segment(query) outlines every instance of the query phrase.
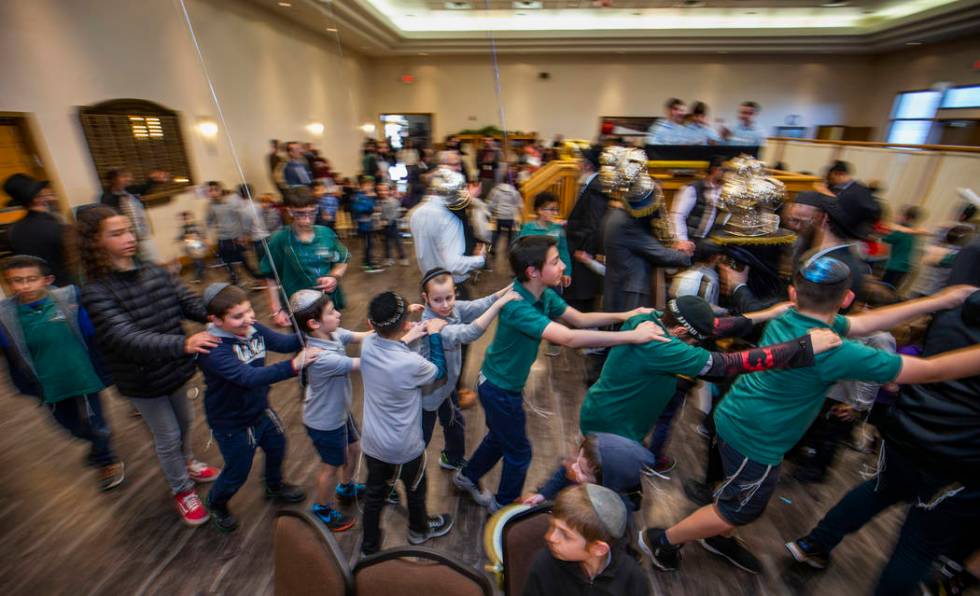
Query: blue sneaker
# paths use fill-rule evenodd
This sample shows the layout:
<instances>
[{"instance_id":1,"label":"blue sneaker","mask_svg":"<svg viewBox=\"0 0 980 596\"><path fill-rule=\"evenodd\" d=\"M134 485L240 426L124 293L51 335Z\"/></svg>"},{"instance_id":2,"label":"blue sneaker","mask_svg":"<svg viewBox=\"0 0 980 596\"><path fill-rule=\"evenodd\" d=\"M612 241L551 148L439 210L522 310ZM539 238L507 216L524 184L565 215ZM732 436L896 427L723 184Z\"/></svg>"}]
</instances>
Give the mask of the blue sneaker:
<instances>
[{"instance_id":1,"label":"blue sneaker","mask_svg":"<svg viewBox=\"0 0 980 596\"><path fill-rule=\"evenodd\" d=\"M335 492L338 502L342 505L349 505L353 503L356 498L361 498L365 491L365 485L361 483L342 483L337 485Z\"/></svg>"},{"instance_id":2,"label":"blue sneaker","mask_svg":"<svg viewBox=\"0 0 980 596\"><path fill-rule=\"evenodd\" d=\"M318 503L314 503L311 508L311 512L333 532L341 532L349 529L354 526L355 520L344 515L340 512L330 507L322 505Z\"/></svg>"}]
</instances>

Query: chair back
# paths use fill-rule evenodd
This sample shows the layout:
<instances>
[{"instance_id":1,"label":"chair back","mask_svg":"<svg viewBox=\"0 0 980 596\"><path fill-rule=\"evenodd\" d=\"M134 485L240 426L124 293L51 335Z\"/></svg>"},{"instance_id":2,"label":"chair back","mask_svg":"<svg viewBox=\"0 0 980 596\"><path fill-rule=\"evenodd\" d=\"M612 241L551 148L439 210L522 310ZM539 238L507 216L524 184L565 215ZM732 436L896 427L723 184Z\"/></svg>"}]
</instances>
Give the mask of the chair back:
<instances>
[{"instance_id":1,"label":"chair back","mask_svg":"<svg viewBox=\"0 0 980 596\"><path fill-rule=\"evenodd\" d=\"M503 572L503 588L505 596L518 596L522 594L532 564L538 552L546 547L545 534L549 524L551 504L544 504L518 513L505 522L502 530Z\"/></svg>"},{"instance_id":2,"label":"chair back","mask_svg":"<svg viewBox=\"0 0 980 596\"><path fill-rule=\"evenodd\" d=\"M322 523L309 513L290 510L281 510L276 515L274 542L274 583L276 596L299 596L314 595L349 596L352 592L352 578L347 560L332 534Z\"/></svg>"},{"instance_id":3,"label":"chair back","mask_svg":"<svg viewBox=\"0 0 980 596\"><path fill-rule=\"evenodd\" d=\"M428 594L438 594L442 596L492 596L493 592L490 580L482 573L461 563L442 553L422 547L401 547L372 555L361 560L355 565L353 573L354 590L358 594L388 596L422 596Z\"/></svg>"}]
</instances>

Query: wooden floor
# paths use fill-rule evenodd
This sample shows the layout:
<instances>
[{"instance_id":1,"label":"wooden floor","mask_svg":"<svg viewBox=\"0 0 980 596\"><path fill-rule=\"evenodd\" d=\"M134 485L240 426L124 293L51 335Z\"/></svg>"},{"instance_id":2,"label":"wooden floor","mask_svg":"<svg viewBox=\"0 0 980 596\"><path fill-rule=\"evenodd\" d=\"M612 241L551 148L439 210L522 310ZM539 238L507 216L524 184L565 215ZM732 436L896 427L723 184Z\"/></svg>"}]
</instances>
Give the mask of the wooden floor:
<instances>
[{"instance_id":1,"label":"wooden floor","mask_svg":"<svg viewBox=\"0 0 980 596\"><path fill-rule=\"evenodd\" d=\"M104 396L117 453L126 462L126 483L109 493L98 492L94 472L83 466L86 446L66 436L32 400L18 395L3 381L0 412L0 594L271 594L273 507L263 499L260 464L253 467L252 477L230 504L243 523L238 532L224 536L209 526L193 529L181 525L157 463L148 430L126 402L109 389ZM649 573L655 594L831 594L838 596L869 593L894 540L900 512L892 510L840 545L827 572L808 572L791 564L782 542L801 535L849 488L861 480L857 473L866 456L847 450L826 485L803 487L784 477L764 517L740 533L765 564L765 573L758 577L736 570L694 544L684 548L683 570L675 574ZM576 440L578 409L584 394L581 357L565 348L558 358L538 357L527 389L528 430L535 450L526 488L539 485ZM689 403L677 421L670 451L679 462L672 479L647 483L641 523L666 526L695 509L682 493L681 480L702 474L703 442L692 430L700 415ZM443 438L437 428L430 450L428 503L430 512L451 511L457 520L453 532L430 545L461 558L465 563L481 570L486 560L482 551L483 512L453 491L449 474L436 465ZM287 426L289 445L284 477L311 490L318 461L301 423L300 387L295 380L275 385L270 399ZM350 306L344 313L344 326L363 330L367 302L378 290L393 289L416 298L418 274L414 264L367 276L354 266L343 282ZM215 445L208 446L209 433L202 411L202 399L196 399L192 438L197 457L220 466L221 457ZM408 516L404 507L388 507L383 516L386 547L405 543ZM477 407L466 411L468 452L473 451L484 432L482 411ZM473 347L465 378L472 385L492 330ZM360 543L360 526L337 536L344 550L355 562ZM503 273L485 273L476 286L487 294L508 281ZM354 375L355 415L361 416L361 382ZM499 467L484 481L495 487ZM222 276L220 270L211 270L215 280Z\"/></svg>"}]
</instances>

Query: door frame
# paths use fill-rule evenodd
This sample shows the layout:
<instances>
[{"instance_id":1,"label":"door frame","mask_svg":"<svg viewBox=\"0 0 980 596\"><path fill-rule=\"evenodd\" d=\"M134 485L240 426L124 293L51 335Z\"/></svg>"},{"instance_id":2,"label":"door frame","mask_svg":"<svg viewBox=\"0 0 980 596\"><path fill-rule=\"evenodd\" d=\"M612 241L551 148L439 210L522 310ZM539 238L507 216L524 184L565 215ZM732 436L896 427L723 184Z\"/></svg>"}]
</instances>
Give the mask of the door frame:
<instances>
[{"instance_id":1,"label":"door frame","mask_svg":"<svg viewBox=\"0 0 980 596\"><path fill-rule=\"evenodd\" d=\"M35 115L29 112L0 111L0 122L15 125L19 129L36 164L35 170L32 174L48 181L58 200L58 211L67 218L71 218L71 212L62 186L54 170L48 165L53 163L45 145ZM26 214L26 210L20 207L5 207L0 210L0 223L8 224L20 219Z\"/></svg>"}]
</instances>

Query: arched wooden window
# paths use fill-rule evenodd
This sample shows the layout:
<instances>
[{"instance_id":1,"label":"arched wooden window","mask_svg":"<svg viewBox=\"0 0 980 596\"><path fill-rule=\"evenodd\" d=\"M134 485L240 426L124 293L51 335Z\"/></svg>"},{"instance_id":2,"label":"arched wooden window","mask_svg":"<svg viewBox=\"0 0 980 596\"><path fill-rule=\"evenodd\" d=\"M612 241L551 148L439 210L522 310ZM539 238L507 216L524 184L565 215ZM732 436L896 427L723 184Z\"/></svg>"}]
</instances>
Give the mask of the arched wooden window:
<instances>
[{"instance_id":1,"label":"arched wooden window","mask_svg":"<svg viewBox=\"0 0 980 596\"><path fill-rule=\"evenodd\" d=\"M99 179L103 181L110 170L125 169L132 171L136 182L141 182L151 170L160 169L170 172L172 179L168 184L155 187L152 194L142 198L149 199L168 197L193 184L193 178L182 134L178 113L152 102L135 99L117 99L79 108L79 117Z\"/></svg>"}]
</instances>

